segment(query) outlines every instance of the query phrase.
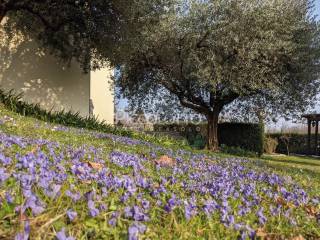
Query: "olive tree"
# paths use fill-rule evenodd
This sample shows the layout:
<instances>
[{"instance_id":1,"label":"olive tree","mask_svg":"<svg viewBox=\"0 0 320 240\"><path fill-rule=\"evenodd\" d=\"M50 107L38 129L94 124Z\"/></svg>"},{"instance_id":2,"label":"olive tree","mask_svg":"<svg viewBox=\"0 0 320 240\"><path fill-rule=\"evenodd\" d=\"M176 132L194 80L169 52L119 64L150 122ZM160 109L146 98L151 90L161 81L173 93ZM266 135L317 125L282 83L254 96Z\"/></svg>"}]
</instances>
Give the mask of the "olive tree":
<instances>
[{"instance_id":1,"label":"olive tree","mask_svg":"<svg viewBox=\"0 0 320 240\"><path fill-rule=\"evenodd\" d=\"M121 89L124 96L132 100L141 99L158 87L163 87L176 97L181 105L205 116L208 123L208 148L212 150L218 150L217 127L220 113L228 106L237 100L259 97L270 101L270 106L284 110L288 103L292 109L304 107L314 96L318 88L320 39L319 26L313 15L312 1L304 0L280 0L276 1L244 0L210 0L206 1L194 0L187 1L177 0L158 10L158 18L153 21L145 21L145 24L132 28L118 43L117 49L110 59L113 64L120 66L120 75L116 83ZM150 15L146 14L132 20L133 27L140 19L145 20ZM291 101L280 101L287 98Z\"/></svg>"}]
</instances>

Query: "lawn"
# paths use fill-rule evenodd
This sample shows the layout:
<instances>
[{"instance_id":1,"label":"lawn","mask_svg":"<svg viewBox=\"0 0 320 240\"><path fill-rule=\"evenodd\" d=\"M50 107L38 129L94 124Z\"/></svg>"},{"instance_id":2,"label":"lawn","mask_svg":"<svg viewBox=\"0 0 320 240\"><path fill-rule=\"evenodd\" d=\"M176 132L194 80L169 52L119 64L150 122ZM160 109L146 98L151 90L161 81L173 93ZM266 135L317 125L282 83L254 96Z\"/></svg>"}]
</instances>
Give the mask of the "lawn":
<instances>
[{"instance_id":1,"label":"lawn","mask_svg":"<svg viewBox=\"0 0 320 240\"><path fill-rule=\"evenodd\" d=\"M296 169L303 172L304 171L308 172L309 171L316 173L319 173L319 177L320 175L320 158L316 157L302 156L298 156L292 155L294 156L278 155L265 155L261 158L264 159L270 165L287 167L289 169L291 168Z\"/></svg>"},{"instance_id":2,"label":"lawn","mask_svg":"<svg viewBox=\"0 0 320 240\"><path fill-rule=\"evenodd\" d=\"M103 133L54 125L31 118L26 118L10 112L0 107L0 239L87 239L253 239L257 238L276 239L320 239L320 233L320 160L307 158L266 156L260 159L248 159L224 155L218 155L203 151L192 151L187 149L169 148L149 142Z\"/></svg>"}]
</instances>

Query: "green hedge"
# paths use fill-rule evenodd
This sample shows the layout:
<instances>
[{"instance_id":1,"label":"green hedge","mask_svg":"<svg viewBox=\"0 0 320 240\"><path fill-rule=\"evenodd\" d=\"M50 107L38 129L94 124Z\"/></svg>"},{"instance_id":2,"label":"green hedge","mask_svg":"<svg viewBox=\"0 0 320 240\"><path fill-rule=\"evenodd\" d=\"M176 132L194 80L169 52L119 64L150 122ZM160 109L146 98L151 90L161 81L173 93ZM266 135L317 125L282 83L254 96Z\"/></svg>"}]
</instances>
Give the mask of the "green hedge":
<instances>
[{"instance_id":1,"label":"green hedge","mask_svg":"<svg viewBox=\"0 0 320 240\"><path fill-rule=\"evenodd\" d=\"M287 154L287 147L285 142L282 137L288 137L289 139L289 145L288 143L290 153L303 154L308 154L308 136L307 134L289 133L275 133L273 134L268 134L268 137L270 137L277 140L278 141L278 145L275 152L280 153ZM312 146L314 145L313 140L314 142L314 133L311 137L311 141Z\"/></svg>"},{"instance_id":2,"label":"green hedge","mask_svg":"<svg viewBox=\"0 0 320 240\"><path fill-rule=\"evenodd\" d=\"M220 145L225 145L231 147L239 147L245 150L254 152L260 155L263 153L264 129L260 124L244 123L221 123L218 127L218 136ZM203 124L191 124L193 123L186 124L182 123L180 124L157 124L153 127L155 131L166 132L176 132L185 137L186 137L189 142L189 144L195 147L200 148L205 146L206 139L207 133L207 125L202 123Z\"/></svg>"},{"instance_id":3,"label":"green hedge","mask_svg":"<svg viewBox=\"0 0 320 240\"><path fill-rule=\"evenodd\" d=\"M245 123L220 123L218 129L218 137L220 144L224 144L228 146L237 147L250 151L257 153L259 155L263 155L264 137L264 128L261 124Z\"/></svg>"}]
</instances>

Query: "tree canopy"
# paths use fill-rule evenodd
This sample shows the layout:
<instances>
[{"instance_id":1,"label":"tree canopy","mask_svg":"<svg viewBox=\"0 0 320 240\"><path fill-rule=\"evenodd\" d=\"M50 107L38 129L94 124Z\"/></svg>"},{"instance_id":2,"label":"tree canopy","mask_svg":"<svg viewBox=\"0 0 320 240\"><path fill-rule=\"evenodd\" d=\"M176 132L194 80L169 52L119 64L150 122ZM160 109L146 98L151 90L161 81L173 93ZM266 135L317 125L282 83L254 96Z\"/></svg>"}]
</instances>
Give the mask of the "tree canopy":
<instances>
[{"instance_id":1,"label":"tree canopy","mask_svg":"<svg viewBox=\"0 0 320 240\"><path fill-rule=\"evenodd\" d=\"M6 19L5 27L7 34L14 33L18 31L29 37L38 41L40 45L63 61L69 61L73 58L77 60L82 66L85 71L89 68L97 68L104 64L107 60L106 55L121 36L121 30L125 31L123 23L125 23L124 18L132 6L131 1L119 0L94 0L90 1L84 0L2 0L0 3L0 21Z\"/></svg>"},{"instance_id":2,"label":"tree canopy","mask_svg":"<svg viewBox=\"0 0 320 240\"><path fill-rule=\"evenodd\" d=\"M168 5L161 14L158 21L152 22L136 30L120 42L111 61L116 65L121 66L121 74L118 83L126 97L133 99L146 95L159 87L163 87L176 97L182 105L206 116L208 123L208 147L214 150L218 148L217 131L217 125L220 112L236 100L252 98L261 98L268 102L268 106L278 110L295 109L300 109L309 104L318 89L320 43L319 26L312 13L312 2L305 0L281 0L277 1L237 0L226 1L222 0L208 1L193 0L189 1L180 0Z\"/></svg>"}]
</instances>

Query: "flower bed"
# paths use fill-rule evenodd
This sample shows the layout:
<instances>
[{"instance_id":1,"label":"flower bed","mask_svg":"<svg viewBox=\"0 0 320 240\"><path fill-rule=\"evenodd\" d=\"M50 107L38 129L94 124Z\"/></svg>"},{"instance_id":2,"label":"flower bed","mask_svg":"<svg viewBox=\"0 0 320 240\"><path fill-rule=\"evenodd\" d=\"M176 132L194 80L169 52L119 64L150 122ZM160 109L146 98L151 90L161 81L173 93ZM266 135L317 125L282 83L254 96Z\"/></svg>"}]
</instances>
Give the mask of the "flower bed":
<instances>
[{"instance_id":1,"label":"flower bed","mask_svg":"<svg viewBox=\"0 0 320 240\"><path fill-rule=\"evenodd\" d=\"M0 238L33 239L37 238L50 239L106 239L119 238L140 239L161 239L176 238L193 239L204 238L243 239L267 236L274 239L289 238L301 235L315 238L320 237L319 228L319 195L306 189L289 176L276 173L258 161L238 158L220 158L211 154L181 150L173 150L145 142L108 134L101 134L93 132L77 131L56 127L49 139L10 135L6 130L14 131L15 127L8 122L3 124L0 133ZM76 144L55 141L71 135L75 138L93 139L92 145L83 140ZM160 164L157 160L163 156L171 160L170 165ZM14 125L20 125L18 120ZM38 126L33 129L42 129Z\"/></svg>"}]
</instances>

